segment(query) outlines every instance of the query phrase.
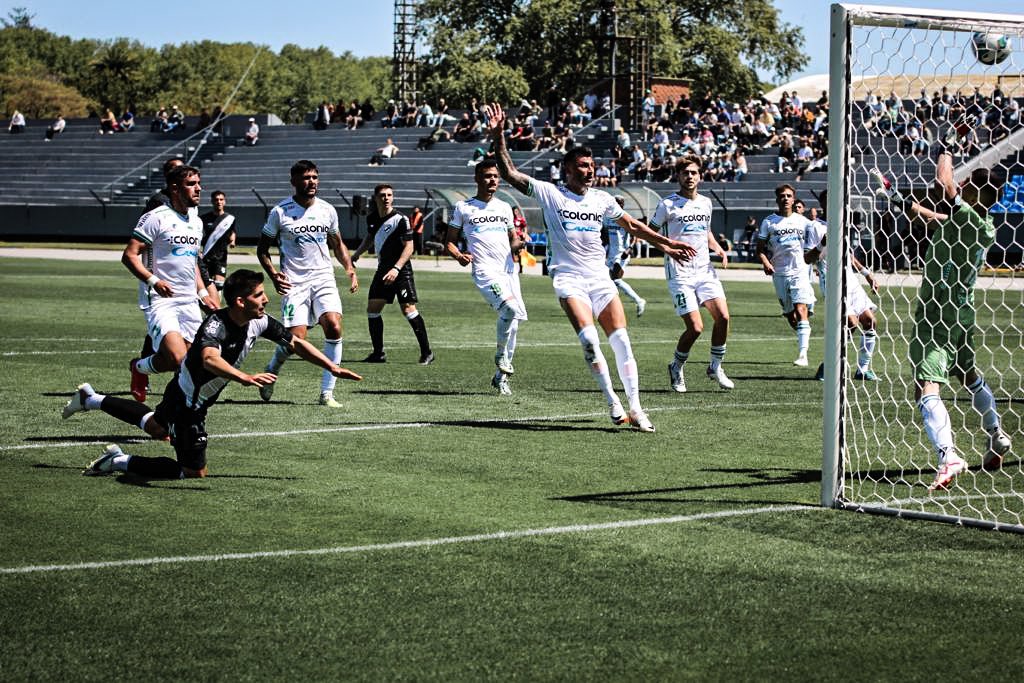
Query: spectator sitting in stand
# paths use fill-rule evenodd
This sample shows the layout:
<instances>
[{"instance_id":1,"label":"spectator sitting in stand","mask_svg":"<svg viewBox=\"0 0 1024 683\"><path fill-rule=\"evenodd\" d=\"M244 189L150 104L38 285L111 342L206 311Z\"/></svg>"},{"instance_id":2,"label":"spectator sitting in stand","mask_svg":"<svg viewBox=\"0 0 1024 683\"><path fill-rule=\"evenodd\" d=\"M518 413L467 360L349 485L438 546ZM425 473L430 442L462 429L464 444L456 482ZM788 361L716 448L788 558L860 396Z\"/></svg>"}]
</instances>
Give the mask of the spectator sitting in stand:
<instances>
[{"instance_id":1,"label":"spectator sitting in stand","mask_svg":"<svg viewBox=\"0 0 1024 683\"><path fill-rule=\"evenodd\" d=\"M258 141L260 129L254 117L250 117L248 120L248 127L245 136L245 143L250 146L255 146Z\"/></svg>"},{"instance_id":2,"label":"spectator sitting in stand","mask_svg":"<svg viewBox=\"0 0 1024 683\"><path fill-rule=\"evenodd\" d=\"M434 120L432 125L445 125L448 123L458 121L455 117L450 115L448 106L444 98L439 98L437 106L434 115Z\"/></svg>"},{"instance_id":3,"label":"spectator sitting in stand","mask_svg":"<svg viewBox=\"0 0 1024 683\"><path fill-rule=\"evenodd\" d=\"M361 120L358 125L360 126L368 121L372 121L376 113L376 112L369 98L366 98L359 107L359 115Z\"/></svg>"},{"instance_id":4,"label":"spectator sitting in stand","mask_svg":"<svg viewBox=\"0 0 1024 683\"><path fill-rule=\"evenodd\" d=\"M329 110L327 101L324 99L318 107L313 125L314 130L328 130L331 120L331 114Z\"/></svg>"},{"instance_id":5,"label":"spectator sitting in stand","mask_svg":"<svg viewBox=\"0 0 1024 683\"><path fill-rule=\"evenodd\" d=\"M354 130L362 125L363 121L362 112L362 108L357 100L352 100L348 108L345 112L346 120L346 128L349 130Z\"/></svg>"},{"instance_id":6,"label":"spectator sitting in stand","mask_svg":"<svg viewBox=\"0 0 1024 683\"><path fill-rule=\"evenodd\" d=\"M416 127L427 127L433 125L434 114L432 109L426 100L422 100L417 109Z\"/></svg>"},{"instance_id":7,"label":"spectator sitting in stand","mask_svg":"<svg viewBox=\"0 0 1024 683\"><path fill-rule=\"evenodd\" d=\"M19 110L15 109L12 115L9 125L9 134L19 134L23 133L26 127L26 120L23 114Z\"/></svg>"},{"instance_id":8,"label":"spectator sitting in stand","mask_svg":"<svg viewBox=\"0 0 1024 683\"><path fill-rule=\"evenodd\" d=\"M469 112L464 112L462 117L457 123L453 132L453 137L456 142L469 142L478 140L480 137L480 124L471 118Z\"/></svg>"},{"instance_id":9,"label":"spectator sitting in stand","mask_svg":"<svg viewBox=\"0 0 1024 683\"><path fill-rule=\"evenodd\" d=\"M396 127L398 122L398 108L394 99L389 99L384 112L384 115L381 122L383 127L388 128Z\"/></svg>"},{"instance_id":10,"label":"spectator sitting in stand","mask_svg":"<svg viewBox=\"0 0 1024 683\"><path fill-rule=\"evenodd\" d=\"M112 134L118 130L119 126L116 117L108 107L104 113L99 122L100 123L99 134Z\"/></svg>"},{"instance_id":11,"label":"spectator sitting in stand","mask_svg":"<svg viewBox=\"0 0 1024 683\"><path fill-rule=\"evenodd\" d=\"M391 138L387 138L385 145L377 149L371 158L368 166L380 166L386 164L387 161L397 155L399 151L398 146L394 144Z\"/></svg>"},{"instance_id":12,"label":"spectator sitting in stand","mask_svg":"<svg viewBox=\"0 0 1024 683\"><path fill-rule=\"evenodd\" d=\"M600 187L608 187L613 185L611 172L606 162L602 161L595 171L595 186Z\"/></svg>"},{"instance_id":13,"label":"spectator sitting in stand","mask_svg":"<svg viewBox=\"0 0 1024 683\"><path fill-rule=\"evenodd\" d=\"M172 108L164 125L164 132L170 132L185 127L185 117L175 104Z\"/></svg>"},{"instance_id":14,"label":"spectator sitting in stand","mask_svg":"<svg viewBox=\"0 0 1024 683\"><path fill-rule=\"evenodd\" d=\"M418 151L426 151L430 149L438 142L447 141L451 141L451 135L445 130L439 121L435 126L431 134L420 138L415 149Z\"/></svg>"},{"instance_id":15,"label":"spectator sitting in stand","mask_svg":"<svg viewBox=\"0 0 1024 683\"><path fill-rule=\"evenodd\" d=\"M56 120L49 126L47 128L45 132L45 141L51 141L56 136L63 132L66 126L66 122L62 114L58 114Z\"/></svg>"}]
</instances>

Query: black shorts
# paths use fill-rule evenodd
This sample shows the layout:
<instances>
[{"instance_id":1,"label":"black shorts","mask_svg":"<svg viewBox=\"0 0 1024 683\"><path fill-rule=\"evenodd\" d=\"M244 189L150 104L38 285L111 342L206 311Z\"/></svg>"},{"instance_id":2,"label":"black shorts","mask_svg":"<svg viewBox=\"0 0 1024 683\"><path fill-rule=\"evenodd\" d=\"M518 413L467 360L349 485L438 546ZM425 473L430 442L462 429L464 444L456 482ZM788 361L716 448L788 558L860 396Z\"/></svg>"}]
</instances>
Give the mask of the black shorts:
<instances>
[{"instance_id":1,"label":"black shorts","mask_svg":"<svg viewBox=\"0 0 1024 683\"><path fill-rule=\"evenodd\" d=\"M383 299L389 304L394 302L397 297L399 304L414 304L418 302L412 268L408 264L399 271L394 283L389 284L385 283L382 278L391 269L383 270L378 270L375 274L369 290L369 299Z\"/></svg>"},{"instance_id":2,"label":"black shorts","mask_svg":"<svg viewBox=\"0 0 1024 683\"><path fill-rule=\"evenodd\" d=\"M202 470L206 465L207 433L205 429L206 408L195 410L187 406L176 376L166 387L162 401L154 411L154 419L168 431L180 466L193 470Z\"/></svg>"},{"instance_id":3,"label":"black shorts","mask_svg":"<svg viewBox=\"0 0 1024 683\"><path fill-rule=\"evenodd\" d=\"M222 259L206 258L204 262L211 277L217 276L226 277L227 271L226 259Z\"/></svg>"}]
</instances>

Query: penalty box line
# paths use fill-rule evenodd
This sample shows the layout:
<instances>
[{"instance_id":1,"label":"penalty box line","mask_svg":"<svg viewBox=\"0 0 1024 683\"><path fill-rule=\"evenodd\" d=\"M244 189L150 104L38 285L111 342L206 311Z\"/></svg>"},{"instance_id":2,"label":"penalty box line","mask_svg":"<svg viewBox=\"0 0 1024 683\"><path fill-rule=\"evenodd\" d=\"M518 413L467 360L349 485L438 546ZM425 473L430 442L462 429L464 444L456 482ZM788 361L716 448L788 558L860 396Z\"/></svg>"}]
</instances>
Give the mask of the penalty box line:
<instances>
[{"instance_id":1,"label":"penalty box line","mask_svg":"<svg viewBox=\"0 0 1024 683\"><path fill-rule=\"evenodd\" d=\"M417 428L444 427L452 427L450 422L427 421L425 422L393 423L274 431L255 431L236 433L214 434L214 439L261 438L297 436L319 434ZM552 422L607 416L607 411L551 416L531 416L518 418L498 417L458 421L463 425L485 425L497 422L513 423ZM803 401L799 402L745 403L720 404L712 406L695 405L647 408L647 413L693 410L705 410L711 408L722 408L726 409L820 405L820 402ZM12 451L69 448L84 446L104 445L112 441L108 439L103 441L70 441L35 444L23 444L0 446L0 453ZM130 437L120 442L134 444L151 443L153 439Z\"/></svg>"},{"instance_id":2,"label":"penalty box line","mask_svg":"<svg viewBox=\"0 0 1024 683\"><path fill-rule=\"evenodd\" d=\"M353 554L404 549L432 548L449 545L570 534L582 534L599 531L625 529L773 513L825 509L802 505L780 505L664 517L508 531L471 535L353 546L340 546L314 549L265 551L184 556L157 557L133 559L0 568L0 574L5 575L71 571L195 563Z\"/></svg>"}]
</instances>

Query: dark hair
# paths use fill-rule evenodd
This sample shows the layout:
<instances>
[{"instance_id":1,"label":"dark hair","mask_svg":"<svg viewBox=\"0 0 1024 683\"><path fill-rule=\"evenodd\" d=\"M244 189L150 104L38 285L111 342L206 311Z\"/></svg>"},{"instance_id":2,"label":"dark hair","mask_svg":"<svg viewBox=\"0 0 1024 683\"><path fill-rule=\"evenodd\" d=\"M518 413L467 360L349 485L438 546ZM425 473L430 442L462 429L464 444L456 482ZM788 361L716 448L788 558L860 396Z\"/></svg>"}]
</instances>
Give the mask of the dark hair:
<instances>
[{"instance_id":1,"label":"dark hair","mask_svg":"<svg viewBox=\"0 0 1024 683\"><path fill-rule=\"evenodd\" d=\"M290 177L300 177L308 171L318 171L317 165L313 162L309 160L297 160L292 166L290 170Z\"/></svg>"},{"instance_id":2,"label":"dark hair","mask_svg":"<svg viewBox=\"0 0 1024 683\"><path fill-rule=\"evenodd\" d=\"M979 204L983 204L987 209L999 199L999 193L1006 182L1006 175L1003 171L995 169L979 168L973 171L969 177L969 182L978 190L978 200Z\"/></svg>"},{"instance_id":3,"label":"dark hair","mask_svg":"<svg viewBox=\"0 0 1024 683\"><path fill-rule=\"evenodd\" d=\"M373 190L373 197L377 196L383 189L390 189L393 191L392 185L386 183L382 183L375 186Z\"/></svg>"},{"instance_id":4,"label":"dark hair","mask_svg":"<svg viewBox=\"0 0 1024 683\"><path fill-rule=\"evenodd\" d=\"M165 179L167 179L171 171L180 165L184 165L184 163L179 157L170 157L162 164L162 173Z\"/></svg>"},{"instance_id":5,"label":"dark hair","mask_svg":"<svg viewBox=\"0 0 1024 683\"><path fill-rule=\"evenodd\" d=\"M200 175L200 170L194 167L182 164L171 169L166 176L166 182L168 186L177 185L181 185L186 178L192 175Z\"/></svg>"},{"instance_id":6,"label":"dark hair","mask_svg":"<svg viewBox=\"0 0 1024 683\"><path fill-rule=\"evenodd\" d=\"M224 300L227 306L231 307L237 298L243 298L251 294L264 280L264 276L262 272L244 269L240 269L232 272L226 279L223 286Z\"/></svg>"},{"instance_id":7,"label":"dark hair","mask_svg":"<svg viewBox=\"0 0 1024 683\"><path fill-rule=\"evenodd\" d=\"M484 159L477 164L474 171L474 176L478 178L483 171L489 168L497 168L499 163L494 159Z\"/></svg>"},{"instance_id":8,"label":"dark hair","mask_svg":"<svg viewBox=\"0 0 1024 683\"><path fill-rule=\"evenodd\" d=\"M696 164L699 171L703 171L703 160L700 156L693 154L686 154L678 159L675 164L675 170L678 172L683 170L687 166L691 164Z\"/></svg>"},{"instance_id":9,"label":"dark hair","mask_svg":"<svg viewBox=\"0 0 1024 683\"><path fill-rule=\"evenodd\" d=\"M212 199L218 196L221 196L226 198L226 194L222 191L220 190L216 190L211 193L211 199Z\"/></svg>"},{"instance_id":10,"label":"dark hair","mask_svg":"<svg viewBox=\"0 0 1024 683\"><path fill-rule=\"evenodd\" d=\"M571 149L563 155L562 163L563 167L567 167L578 159L580 158L593 157L593 152L589 146L579 146Z\"/></svg>"},{"instance_id":11,"label":"dark hair","mask_svg":"<svg viewBox=\"0 0 1024 683\"><path fill-rule=\"evenodd\" d=\"M792 192L795 200L796 192L795 188L791 185L787 183L784 183L777 186L774 191L775 197L778 198L780 194L783 190L788 190Z\"/></svg>"}]
</instances>

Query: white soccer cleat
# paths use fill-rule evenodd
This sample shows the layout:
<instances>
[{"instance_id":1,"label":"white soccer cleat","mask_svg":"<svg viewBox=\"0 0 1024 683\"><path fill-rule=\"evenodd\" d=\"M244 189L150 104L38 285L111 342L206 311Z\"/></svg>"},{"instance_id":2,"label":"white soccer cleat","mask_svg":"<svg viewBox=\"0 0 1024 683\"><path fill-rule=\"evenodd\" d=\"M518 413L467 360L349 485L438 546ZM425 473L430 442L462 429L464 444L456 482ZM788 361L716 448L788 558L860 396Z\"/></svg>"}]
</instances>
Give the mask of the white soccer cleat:
<instances>
[{"instance_id":1,"label":"white soccer cleat","mask_svg":"<svg viewBox=\"0 0 1024 683\"><path fill-rule=\"evenodd\" d=\"M636 314L638 318L642 316L645 313L647 301L641 298L636 304Z\"/></svg>"},{"instance_id":2,"label":"white soccer cleat","mask_svg":"<svg viewBox=\"0 0 1024 683\"><path fill-rule=\"evenodd\" d=\"M720 365L715 371L709 366L706 373L709 380L716 381L721 388L729 390L733 389L735 385L733 381L728 378Z\"/></svg>"},{"instance_id":3,"label":"white soccer cleat","mask_svg":"<svg viewBox=\"0 0 1024 683\"><path fill-rule=\"evenodd\" d=\"M272 382L262 386L258 389L260 397L264 402L268 402L271 400L276 382Z\"/></svg>"},{"instance_id":4,"label":"white soccer cleat","mask_svg":"<svg viewBox=\"0 0 1024 683\"><path fill-rule=\"evenodd\" d=\"M514 367L510 359L504 353L498 353L495 357L495 365L504 375L513 375L515 372Z\"/></svg>"},{"instance_id":5,"label":"white soccer cleat","mask_svg":"<svg viewBox=\"0 0 1024 683\"><path fill-rule=\"evenodd\" d=\"M614 403L610 404L610 418L614 425L620 425L624 423L629 419L627 414L622 405L617 401Z\"/></svg>"},{"instance_id":6,"label":"white soccer cleat","mask_svg":"<svg viewBox=\"0 0 1024 683\"><path fill-rule=\"evenodd\" d=\"M1012 444L1008 435L998 428L989 433L989 440L988 449L983 459L982 467L986 470L996 470L1000 469L1005 455L1010 449Z\"/></svg>"},{"instance_id":7,"label":"white soccer cleat","mask_svg":"<svg viewBox=\"0 0 1024 683\"><path fill-rule=\"evenodd\" d=\"M670 380L670 385L673 390L678 393L685 393L687 389L683 373L683 367L674 361L668 365L668 369Z\"/></svg>"},{"instance_id":8,"label":"white soccer cleat","mask_svg":"<svg viewBox=\"0 0 1024 683\"><path fill-rule=\"evenodd\" d=\"M99 458L95 460L82 472L83 476L103 476L114 472L114 458L120 455L125 455L117 445L111 444L106 447L103 455Z\"/></svg>"},{"instance_id":9,"label":"white soccer cleat","mask_svg":"<svg viewBox=\"0 0 1024 683\"><path fill-rule=\"evenodd\" d=\"M928 488L929 491L933 491L947 488L957 476L968 469L968 465L966 461L953 451L949 450L941 460L934 481Z\"/></svg>"},{"instance_id":10,"label":"white soccer cleat","mask_svg":"<svg viewBox=\"0 0 1024 683\"><path fill-rule=\"evenodd\" d=\"M65 419L78 412L82 412L87 410L85 404L87 397L96 393L89 383L82 383L77 388L75 393L72 397L65 405L62 412L62 418Z\"/></svg>"},{"instance_id":11,"label":"white soccer cleat","mask_svg":"<svg viewBox=\"0 0 1024 683\"><path fill-rule=\"evenodd\" d=\"M794 366L804 367L808 367L808 359L806 354L800 354L797 359L792 362Z\"/></svg>"},{"instance_id":12,"label":"white soccer cleat","mask_svg":"<svg viewBox=\"0 0 1024 683\"><path fill-rule=\"evenodd\" d=\"M336 401L333 396L333 392L322 392L319 397L318 403L319 405L331 408L341 408L342 404ZM263 400L269 400L269 396L268 398ZM262 393L262 386L261 391Z\"/></svg>"},{"instance_id":13,"label":"white soccer cleat","mask_svg":"<svg viewBox=\"0 0 1024 683\"><path fill-rule=\"evenodd\" d=\"M640 410L636 410L634 411L630 411L629 418L630 425L635 429L641 432L654 433L656 429L644 411Z\"/></svg>"},{"instance_id":14,"label":"white soccer cleat","mask_svg":"<svg viewBox=\"0 0 1024 683\"><path fill-rule=\"evenodd\" d=\"M496 390L497 388L499 394L505 396L509 396L513 394L507 376L501 373L497 373L492 379L491 384Z\"/></svg>"}]
</instances>

